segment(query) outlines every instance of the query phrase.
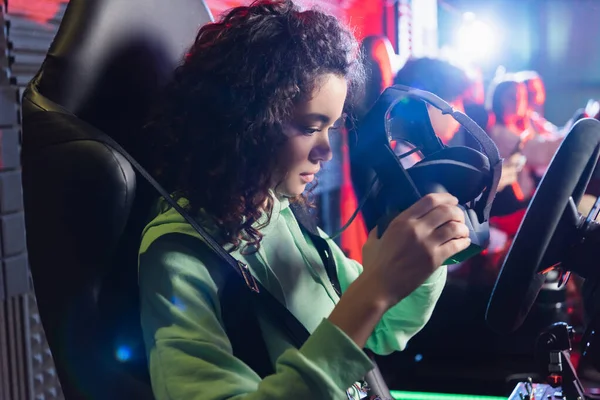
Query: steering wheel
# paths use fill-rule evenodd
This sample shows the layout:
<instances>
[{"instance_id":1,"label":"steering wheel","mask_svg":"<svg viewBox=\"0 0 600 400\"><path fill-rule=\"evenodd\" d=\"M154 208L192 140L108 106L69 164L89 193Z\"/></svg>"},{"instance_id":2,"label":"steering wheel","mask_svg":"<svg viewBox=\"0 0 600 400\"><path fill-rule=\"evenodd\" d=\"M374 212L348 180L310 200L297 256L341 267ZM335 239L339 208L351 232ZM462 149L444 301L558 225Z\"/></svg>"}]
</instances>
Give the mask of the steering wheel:
<instances>
[{"instance_id":1,"label":"steering wheel","mask_svg":"<svg viewBox=\"0 0 600 400\"><path fill-rule=\"evenodd\" d=\"M579 121L573 126L556 153L531 202L506 258L496 282L486 311L486 320L491 329L499 333L510 333L519 328L525 319L545 281L545 273L558 268L562 274L567 274L576 267L576 263L569 264L569 260L581 249L592 225L599 226L593 222L600 200L587 218L580 215L577 210L577 205L585 192L600 154L600 121L589 118ZM600 249L600 243L597 242L592 250Z\"/></svg>"}]
</instances>

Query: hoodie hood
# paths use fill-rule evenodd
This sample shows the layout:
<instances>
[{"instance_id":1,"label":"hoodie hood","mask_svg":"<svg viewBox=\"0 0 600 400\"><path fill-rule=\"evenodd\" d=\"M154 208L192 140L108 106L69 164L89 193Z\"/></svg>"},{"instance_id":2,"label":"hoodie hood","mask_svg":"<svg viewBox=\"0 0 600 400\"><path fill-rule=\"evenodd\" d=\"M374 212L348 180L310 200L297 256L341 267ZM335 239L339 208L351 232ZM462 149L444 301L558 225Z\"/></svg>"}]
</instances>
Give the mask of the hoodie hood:
<instances>
[{"instance_id":1,"label":"hoodie hood","mask_svg":"<svg viewBox=\"0 0 600 400\"><path fill-rule=\"evenodd\" d=\"M201 240L201 236L196 231L185 219L180 213L169 205L164 198L160 198L153 213L153 218L143 230L139 254L146 252L152 243L160 237L168 234L177 233L189 235ZM218 242L223 240L216 226L216 222L211 216L201 211L195 218L204 229ZM271 222L278 217L283 210L289 207L289 201L287 198L279 199L271 193L274 200ZM184 198L180 198L177 202L182 208L186 209L190 202ZM265 212L261 217L254 225L256 227L261 226L266 220L267 216ZM268 225L260 231L263 232L269 229ZM224 245L225 249L228 250L229 245Z\"/></svg>"}]
</instances>

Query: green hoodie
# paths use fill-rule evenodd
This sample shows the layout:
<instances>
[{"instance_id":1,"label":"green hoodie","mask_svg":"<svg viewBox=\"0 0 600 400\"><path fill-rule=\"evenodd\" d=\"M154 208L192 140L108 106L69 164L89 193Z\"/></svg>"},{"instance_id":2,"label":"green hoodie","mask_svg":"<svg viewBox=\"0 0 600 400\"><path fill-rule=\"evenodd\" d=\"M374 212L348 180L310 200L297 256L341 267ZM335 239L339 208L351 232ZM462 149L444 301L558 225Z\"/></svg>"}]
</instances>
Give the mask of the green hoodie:
<instances>
[{"instance_id":1,"label":"green hoodie","mask_svg":"<svg viewBox=\"0 0 600 400\"><path fill-rule=\"evenodd\" d=\"M145 228L140 249L139 282L141 294L141 318L153 389L157 400L270 399L347 399L356 390L353 383L361 379L372 367L372 363L360 348L340 330L326 319L339 299L328 278L320 257L309 238L300 228L289 206L288 200L276 200L270 222L261 232L264 236L258 252L242 255L239 250L231 252L233 257L247 264L255 278L289 309L312 335L299 350L293 347L284 332L259 313L259 321L276 373L263 380L242 361L234 357L221 320L218 292L223 283L219 270L225 267L220 259L205 246L196 232L179 214L162 200L159 204L159 214ZM407 343L428 321L445 283L447 268L440 268L420 287L386 313L365 346L381 356L404 349ZM337 268L338 277L343 293L362 271L362 266L347 257L332 240L328 240ZM183 240L198 242L192 248L182 245ZM208 218L200 222L206 227L211 227ZM180 205L185 206L187 202L180 199Z\"/></svg>"}]
</instances>

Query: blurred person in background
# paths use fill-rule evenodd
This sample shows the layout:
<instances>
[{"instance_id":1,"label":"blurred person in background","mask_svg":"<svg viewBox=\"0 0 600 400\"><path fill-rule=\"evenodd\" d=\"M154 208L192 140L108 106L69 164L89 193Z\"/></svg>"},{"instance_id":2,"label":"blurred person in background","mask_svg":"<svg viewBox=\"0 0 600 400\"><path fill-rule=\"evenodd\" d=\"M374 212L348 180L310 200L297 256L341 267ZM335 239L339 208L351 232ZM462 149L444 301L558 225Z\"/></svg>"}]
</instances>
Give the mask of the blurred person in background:
<instances>
[{"instance_id":1,"label":"blurred person in background","mask_svg":"<svg viewBox=\"0 0 600 400\"><path fill-rule=\"evenodd\" d=\"M464 70L444 60L432 58L417 58L408 60L404 66L398 71L393 83L403 85L433 93L448 103L457 111L465 112L464 101L472 85L471 81ZM437 136L446 144L450 143L460 128L460 124L450 115L443 115L441 111L433 107L427 106L431 122Z\"/></svg>"},{"instance_id":2,"label":"blurred person in background","mask_svg":"<svg viewBox=\"0 0 600 400\"><path fill-rule=\"evenodd\" d=\"M493 113L495 117L495 124L490 128L489 135L498 147L501 157L505 159L505 164L515 165L512 171L517 173L516 180L499 192L497 200L494 204L493 214L502 216L525 210L541 177L552 159L561 142L561 138L555 135L539 134L532 128L531 118L532 108L529 104L529 94L526 84L519 80L513 75L505 75L491 84L488 94L487 106ZM510 227L506 227L507 233L514 236L522 215Z\"/></svg>"},{"instance_id":3,"label":"blurred person in background","mask_svg":"<svg viewBox=\"0 0 600 400\"><path fill-rule=\"evenodd\" d=\"M527 117L529 120L530 127L536 134L547 135L560 135L559 128L544 117L544 110L546 99L546 91L544 83L541 77L536 71L522 71L515 74L516 79L524 84L527 91L528 99L528 108Z\"/></svg>"}]
</instances>

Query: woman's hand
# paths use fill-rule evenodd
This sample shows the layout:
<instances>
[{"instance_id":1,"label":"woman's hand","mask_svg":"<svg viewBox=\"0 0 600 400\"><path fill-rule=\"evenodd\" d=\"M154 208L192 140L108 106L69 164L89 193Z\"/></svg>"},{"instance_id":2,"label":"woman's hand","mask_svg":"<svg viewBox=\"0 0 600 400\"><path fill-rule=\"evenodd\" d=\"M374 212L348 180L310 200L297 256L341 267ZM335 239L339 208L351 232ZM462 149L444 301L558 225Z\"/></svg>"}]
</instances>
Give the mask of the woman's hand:
<instances>
[{"instance_id":1,"label":"woman's hand","mask_svg":"<svg viewBox=\"0 0 600 400\"><path fill-rule=\"evenodd\" d=\"M459 208L457 199L448 193L438 193L425 196L408 209L397 216L390 224L381 238L377 238L377 229L372 230L363 249L363 258L364 272L355 283L371 286L372 293L378 293L387 307L391 307L418 288L445 260L470 246L469 231L465 223L463 211Z\"/></svg>"},{"instance_id":2,"label":"woman's hand","mask_svg":"<svg viewBox=\"0 0 600 400\"><path fill-rule=\"evenodd\" d=\"M504 160L502 167L502 172L500 180L498 186L497 191L500 192L505 188L517 182L518 177L520 172L522 171L526 161L525 157L520 153L516 153Z\"/></svg>"},{"instance_id":3,"label":"woman's hand","mask_svg":"<svg viewBox=\"0 0 600 400\"><path fill-rule=\"evenodd\" d=\"M469 246L468 229L464 223L464 212L459 208L457 199L449 194L439 193L425 196L408 209L397 216L389 225L382 237L378 239L376 229L371 232L363 250L363 261L364 271L345 291L328 319L353 339L358 346L363 347L371 333L386 311L415 290L447 259Z\"/></svg>"}]
</instances>

